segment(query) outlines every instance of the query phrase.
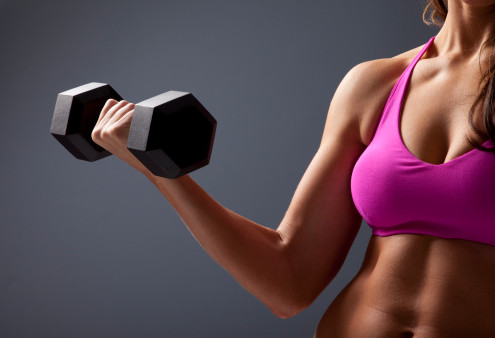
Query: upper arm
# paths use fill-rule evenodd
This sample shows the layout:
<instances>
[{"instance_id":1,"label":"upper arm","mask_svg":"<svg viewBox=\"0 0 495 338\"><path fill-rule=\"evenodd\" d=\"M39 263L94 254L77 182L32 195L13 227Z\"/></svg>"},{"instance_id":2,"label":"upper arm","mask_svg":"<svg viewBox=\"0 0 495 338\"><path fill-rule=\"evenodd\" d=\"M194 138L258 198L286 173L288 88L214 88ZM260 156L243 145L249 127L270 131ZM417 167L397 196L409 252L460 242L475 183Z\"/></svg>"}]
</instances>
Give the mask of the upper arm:
<instances>
[{"instance_id":1,"label":"upper arm","mask_svg":"<svg viewBox=\"0 0 495 338\"><path fill-rule=\"evenodd\" d=\"M330 104L320 146L298 185L285 216L277 230L285 244L290 261L297 278L302 281L300 287L311 301L320 293L339 271L358 232L362 218L356 209L352 199L350 186L351 174L355 163L366 146L362 142L361 123L371 94L377 80L373 69L373 61L357 65L348 72L337 88Z\"/></svg>"}]
</instances>

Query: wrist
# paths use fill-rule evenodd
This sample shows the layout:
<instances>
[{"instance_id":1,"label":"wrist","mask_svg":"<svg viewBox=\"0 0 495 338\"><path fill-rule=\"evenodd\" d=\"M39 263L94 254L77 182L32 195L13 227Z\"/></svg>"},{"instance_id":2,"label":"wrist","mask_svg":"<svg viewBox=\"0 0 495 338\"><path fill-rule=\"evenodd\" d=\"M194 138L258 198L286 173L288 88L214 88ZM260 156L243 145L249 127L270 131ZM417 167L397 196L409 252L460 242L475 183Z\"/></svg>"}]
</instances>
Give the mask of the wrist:
<instances>
[{"instance_id":1,"label":"wrist","mask_svg":"<svg viewBox=\"0 0 495 338\"><path fill-rule=\"evenodd\" d=\"M155 175L150 171L147 169L143 170L141 172L147 179L153 183L155 183L158 179L159 177Z\"/></svg>"},{"instance_id":2,"label":"wrist","mask_svg":"<svg viewBox=\"0 0 495 338\"><path fill-rule=\"evenodd\" d=\"M174 179L164 177L155 175L150 172L152 171L146 170L146 171L142 173L145 175L147 179L157 186L165 186L169 187L177 185L182 183L190 178L188 174L179 177Z\"/></svg>"}]
</instances>

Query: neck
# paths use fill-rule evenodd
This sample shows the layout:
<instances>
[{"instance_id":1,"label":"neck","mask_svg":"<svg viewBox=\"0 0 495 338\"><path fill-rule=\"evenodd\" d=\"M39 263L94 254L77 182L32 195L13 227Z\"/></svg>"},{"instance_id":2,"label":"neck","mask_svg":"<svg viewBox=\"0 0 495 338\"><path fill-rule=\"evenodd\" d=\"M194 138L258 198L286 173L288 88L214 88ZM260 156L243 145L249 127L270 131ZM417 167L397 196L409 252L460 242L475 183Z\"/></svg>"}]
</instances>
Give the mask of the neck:
<instances>
[{"instance_id":1,"label":"neck","mask_svg":"<svg viewBox=\"0 0 495 338\"><path fill-rule=\"evenodd\" d=\"M495 3L484 5L480 5L466 4L466 0L448 0L448 13L445 22L436 37L434 43L436 51L438 55L448 56L453 59L456 58L461 59L476 58L483 43L495 34Z\"/></svg>"}]
</instances>

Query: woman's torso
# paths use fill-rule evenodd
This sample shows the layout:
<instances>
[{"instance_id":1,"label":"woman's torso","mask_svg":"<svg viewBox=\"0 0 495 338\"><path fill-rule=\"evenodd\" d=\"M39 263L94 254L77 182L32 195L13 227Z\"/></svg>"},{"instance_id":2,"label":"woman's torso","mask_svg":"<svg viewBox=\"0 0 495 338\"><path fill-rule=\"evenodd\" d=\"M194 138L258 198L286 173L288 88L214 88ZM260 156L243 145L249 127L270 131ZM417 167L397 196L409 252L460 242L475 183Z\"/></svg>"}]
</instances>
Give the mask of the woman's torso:
<instances>
[{"instance_id":1,"label":"woman's torso","mask_svg":"<svg viewBox=\"0 0 495 338\"><path fill-rule=\"evenodd\" d=\"M495 337L495 246L459 239L451 239L415 234L399 234L387 237L372 236L362 267L356 276L334 301L321 320L315 336L320 337ZM400 122L400 133L405 144L412 154L423 161L436 164L447 162L469 151L472 147L465 141L463 132L479 140L468 125L468 113L470 105L477 92L480 76L477 59L464 60L433 57L437 52L432 45L417 64L409 80L409 86L405 93ZM380 63L384 74L379 83L384 83L369 99L370 104L362 114L360 122L363 144L367 145L371 142L383 108L394 83L422 47L421 46L390 59L383 59ZM475 120L475 124L482 129L482 124ZM412 96L408 91L413 87Z\"/></svg>"},{"instance_id":2,"label":"woman's torso","mask_svg":"<svg viewBox=\"0 0 495 338\"><path fill-rule=\"evenodd\" d=\"M430 236L411 234L403 234L387 237L372 236L362 267L356 276L339 295L330 306L321 320L315 337L426 337L431 338L452 337L495 337L495 247L464 240L444 239Z\"/></svg>"}]
</instances>

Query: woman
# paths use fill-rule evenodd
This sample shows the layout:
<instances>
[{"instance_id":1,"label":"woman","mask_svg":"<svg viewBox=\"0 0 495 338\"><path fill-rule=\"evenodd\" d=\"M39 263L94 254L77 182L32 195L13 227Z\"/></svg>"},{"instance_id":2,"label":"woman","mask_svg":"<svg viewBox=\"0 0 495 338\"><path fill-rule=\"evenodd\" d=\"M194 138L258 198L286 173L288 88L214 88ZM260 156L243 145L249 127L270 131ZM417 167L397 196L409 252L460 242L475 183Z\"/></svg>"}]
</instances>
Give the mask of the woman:
<instances>
[{"instance_id":1,"label":"woman","mask_svg":"<svg viewBox=\"0 0 495 338\"><path fill-rule=\"evenodd\" d=\"M494 66L488 57L494 55L495 15L495 0L431 0L424 11L432 10L432 21L445 20L438 34L423 45L391 58L365 62L352 68L341 82L332 99L320 146L297 188L282 222L276 230L262 226L227 209L218 203L187 175L175 180L155 177L125 148L134 105L125 101L108 100L92 134L93 140L148 177L172 205L203 248L241 284L281 318L293 316L311 304L339 271L364 218L373 230L363 265L357 275L332 303L320 321L314 337L495 337L495 177L495 153L478 148L481 143L488 148L494 145Z\"/></svg>"}]
</instances>

